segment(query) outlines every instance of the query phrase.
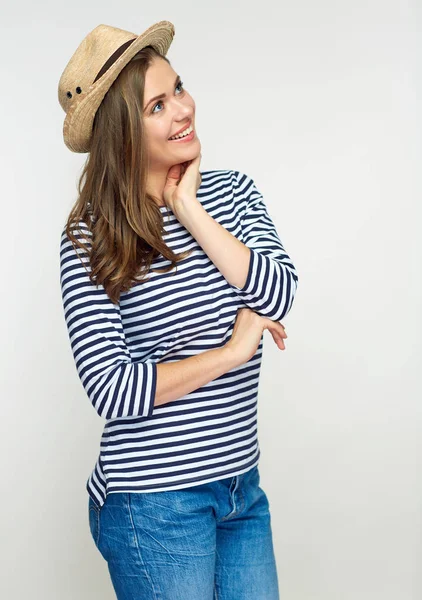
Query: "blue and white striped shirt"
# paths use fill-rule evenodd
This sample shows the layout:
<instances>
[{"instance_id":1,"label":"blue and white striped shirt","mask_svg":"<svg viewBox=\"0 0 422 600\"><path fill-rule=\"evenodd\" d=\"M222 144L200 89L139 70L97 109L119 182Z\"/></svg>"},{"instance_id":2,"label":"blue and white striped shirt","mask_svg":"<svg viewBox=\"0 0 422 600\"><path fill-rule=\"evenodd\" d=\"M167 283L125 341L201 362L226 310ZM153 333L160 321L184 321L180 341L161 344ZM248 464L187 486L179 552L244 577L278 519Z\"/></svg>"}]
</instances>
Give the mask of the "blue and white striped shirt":
<instances>
[{"instance_id":1,"label":"blue and white striped shirt","mask_svg":"<svg viewBox=\"0 0 422 600\"><path fill-rule=\"evenodd\" d=\"M253 180L245 174L234 170L212 170L202 172L202 181L197 193L197 199L214 219L250 248L250 264L245 285L240 289L226 280L189 232L167 206L160 207L164 220L164 241L176 253L192 249L192 253L168 273L149 272L147 282L134 284L129 291L121 293L118 306L112 303L102 285L96 286L89 280L89 259L86 252L75 249L63 229L60 248L60 277L64 314L77 372L90 401L98 414L106 420L101 439L99 455L86 483L86 490L100 508L108 493L165 491L189 487L243 473L257 465L260 455L257 431L257 400L263 341L263 335L255 354L250 360L180 398L154 407L158 362L174 362L224 345L231 337L238 309L246 306L263 316L278 322L289 312L297 289L298 275L284 248L262 197ZM152 263L151 270L172 264L160 254ZM85 223L79 225L87 235L91 235Z\"/></svg>"}]
</instances>

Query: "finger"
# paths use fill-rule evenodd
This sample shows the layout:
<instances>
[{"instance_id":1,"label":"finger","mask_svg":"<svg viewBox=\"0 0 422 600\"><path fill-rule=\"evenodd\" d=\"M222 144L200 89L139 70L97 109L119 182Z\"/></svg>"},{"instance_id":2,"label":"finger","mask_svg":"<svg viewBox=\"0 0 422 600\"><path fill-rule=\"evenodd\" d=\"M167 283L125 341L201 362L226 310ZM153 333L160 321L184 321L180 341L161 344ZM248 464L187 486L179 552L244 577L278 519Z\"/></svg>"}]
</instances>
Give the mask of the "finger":
<instances>
[{"instance_id":1,"label":"finger","mask_svg":"<svg viewBox=\"0 0 422 600\"><path fill-rule=\"evenodd\" d=\"M284 350L285 348L285 346L284 341L281 337L280 340L280 345Z\"/></svg>"},{"instance_id":2,"label":"finger","mask_svg":"<svg viewBox=\"0 0 422 600\"><path fill-rule=\"evenodd\" d=\"M184 180L186 183L186 185L191 185L192 187L197 186L197 180L199 169L199 165L198 156L196 158L189 162L186 168L184 175Z\"/></svg>"},{"instance_id":3,"label":"finger","mask_svg":"<svg viewBox=\"0 0 422 600\"><path fill-rule=\"evenodd\" d=\"M180 178L181 172L181 165L177 164L171 167L168 171L167 176L167 180L172 180L176 181Z\"/></svg>"},{"instance_id":4,"label":"finger","mask_svg":"<svg viewBox=\"0 0 422 600\"><path fill-rule=\"evenodd\" d=\"M288 337L285 331L285 327L280 323L278 324L280 325L282 329L281 328L281 332L283 336L284 337Z\"/></svg>"},{"instance_id":5,"label":"finger","mask_svg":"<svg viewBox=\"0 0 422 600\"><path fill-rule=\"evenodd\" d=\"M284 327L280 322L269 319L267 327L272 331L277 332L280 336L284 337L282 338L288 337Z\"/></svg>"},{"instance_id":6,"label":"finger","mask_svg":"<svg viewBox=\"0 0 422 600\"><path fill-rule=\"evenodd\" d=\"M277 340L280 340L284 345L284 338L286 338L288 337L286 333L278 328L267 328L271 331L272 335L277 337Z\"/></svg>"},{"instance_id":7,"label":"finger","mask_svg":"<svg viewBox=\"0 0 422 600\"><path fill-rule=\"evenodd\" d=\"M284 349L285 349L285 347L283 339L279 336L277 334L273 333L273 337L275 342L278 346L279 348Z\"/></svg>"}]
</instances>

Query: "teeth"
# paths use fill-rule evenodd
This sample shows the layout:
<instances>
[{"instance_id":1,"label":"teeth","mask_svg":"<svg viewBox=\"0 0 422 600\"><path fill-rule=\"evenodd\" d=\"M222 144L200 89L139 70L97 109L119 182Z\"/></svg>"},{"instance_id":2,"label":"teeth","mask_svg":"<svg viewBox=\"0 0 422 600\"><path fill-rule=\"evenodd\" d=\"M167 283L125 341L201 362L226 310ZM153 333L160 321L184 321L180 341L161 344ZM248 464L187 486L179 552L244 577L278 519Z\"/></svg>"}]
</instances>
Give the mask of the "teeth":
<instances>
[{"instance_id":1,"label":"teeth","mask_svg":"<svg viewBox=\"0 0 422 600\"><path fill-rule=\"evenodd\" d=\"M189 135L193 129L193 127L191 126L185 130L181 133L177 135L170 138L168 139L173 140L177 139L187 136L185 135Z\"/></svg>"}]
</instances>

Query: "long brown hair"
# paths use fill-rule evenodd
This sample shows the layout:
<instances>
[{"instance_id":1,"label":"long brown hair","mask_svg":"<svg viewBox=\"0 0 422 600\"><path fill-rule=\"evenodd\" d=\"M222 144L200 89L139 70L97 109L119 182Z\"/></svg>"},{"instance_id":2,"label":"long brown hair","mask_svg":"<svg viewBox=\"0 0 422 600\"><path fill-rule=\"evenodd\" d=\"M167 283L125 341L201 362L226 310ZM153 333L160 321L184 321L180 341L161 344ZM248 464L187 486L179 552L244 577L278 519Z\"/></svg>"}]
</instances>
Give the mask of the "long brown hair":
<instances>
[{"instance_id":1,"label":"long brown hair","mask_svg":"<svg viewBox=\"0 0 422 600\"><path fill-rule=\"evenodd\" d=\"M91 269L90 280L97 285L102 284L113 304L119 303L120 292L129 290L135 282L145 281L152 262L160 254L172 263L168 266L152 271L167 272L192 251L176 254L163 242L163 216L155 198L146 192L149 156L147 151L146 136L142 118L144 99L145 73L153 60L157 57L171 62L149 45L137 53L123 69L106 94L95 115L90 150L78 183L78 197L68 217L66 224L66 233L73 244L87 252ZM90 233L88 237L78 228L81 220ZM81 237L89 242L89 246L81 242Z\"/></svg>"}]
</instances>

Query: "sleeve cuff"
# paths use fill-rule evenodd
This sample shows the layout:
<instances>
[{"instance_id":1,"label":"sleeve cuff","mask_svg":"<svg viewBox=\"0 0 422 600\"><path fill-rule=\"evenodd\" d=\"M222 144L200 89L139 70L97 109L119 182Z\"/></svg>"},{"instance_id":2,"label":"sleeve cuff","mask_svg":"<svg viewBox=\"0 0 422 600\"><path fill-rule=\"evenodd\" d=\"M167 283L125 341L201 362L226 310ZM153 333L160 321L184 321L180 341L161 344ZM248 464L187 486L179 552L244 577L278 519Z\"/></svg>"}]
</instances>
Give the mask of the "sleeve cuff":
<instances>
[{"instance_id":1,"label":"sleeve cuff","mask_svg":"<svg viewBox=\"0 0 422 600\"><path fill-rule=\"evenodd\" d=\"M157 383L157 366L156 362L147 362L147 367L148 379L151 385L149 394L148 395L148 400L149 398L148 404L144 406L144 412L143 416L148 417L152 415L154 408L155 399Z\"/></svg>"},{"instance_id":2,"label":"sleeve cuff","mask_svg":"<svg viewBox=\"0 0 422 600\"><path fill-rule=\"evenodd\" d=\"M243 287L239 287L234 285L232 287L240 292L246 293L250 293L250 288L253 283L254 279L252 276L254 271L258 268L259 264L259 258L253 249L249 248L250 252L249 263L248 271L246 281Z\"/></svg>"}]
</instances>

